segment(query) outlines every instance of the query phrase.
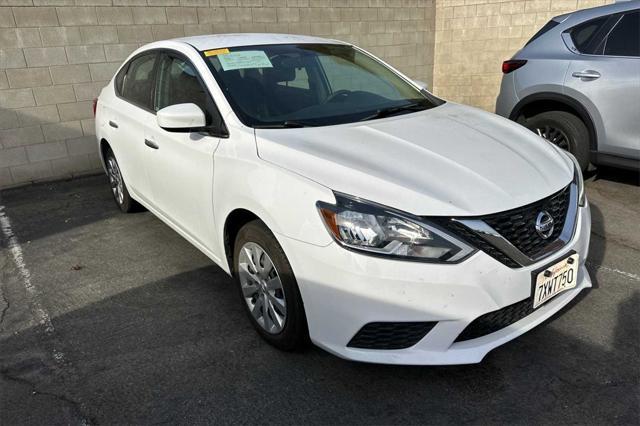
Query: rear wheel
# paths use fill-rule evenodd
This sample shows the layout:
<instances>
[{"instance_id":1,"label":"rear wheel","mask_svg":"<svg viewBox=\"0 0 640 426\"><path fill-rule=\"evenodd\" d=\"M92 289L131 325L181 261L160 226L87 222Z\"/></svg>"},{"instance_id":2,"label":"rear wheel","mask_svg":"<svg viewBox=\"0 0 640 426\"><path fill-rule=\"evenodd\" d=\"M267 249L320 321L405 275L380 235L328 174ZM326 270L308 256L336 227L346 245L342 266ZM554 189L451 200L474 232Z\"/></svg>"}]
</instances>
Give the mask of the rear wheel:
<instances>
[{"instance_id":1,"label":"rear wheel","mask_svg":"<svg viewBox=\"0 0 640 426\"><path fill-rule=\"evenodd\" d=\"M139 210L140 206L136 201L131 198L119 167L118 163L112 150L108 149L105 158L106 167L110 185L115 203L121 211L126 213Z\"/></svg>"},{"instance_id":2,"label":"rear wheel","mask_svg":"<svg viewBox=\"0 0 640 426\"><path fill-rule=\"evenodd\" d=\"M234 269L243 304L254 327L267 342L279 349L290 351L304 347L308 341L308 332L304 308L295 277L283 250L269 229L260 220L255 220L245 225L238 233L234 247Z\"/></svg>"},{"instance_id":3,"label":"rear wheel","mask_svg":"<svg viewBox=\"0 0 640 426\"><path fill-rule=\"evenodd\" d=\"M568 151L576 157L583 171L589 166L589 158L590 142L587 128L580 118L568 112L562 111L546 111L533 116L527 119L524 124L527 128L563 149Z\"/></svg>"}]
</instances>

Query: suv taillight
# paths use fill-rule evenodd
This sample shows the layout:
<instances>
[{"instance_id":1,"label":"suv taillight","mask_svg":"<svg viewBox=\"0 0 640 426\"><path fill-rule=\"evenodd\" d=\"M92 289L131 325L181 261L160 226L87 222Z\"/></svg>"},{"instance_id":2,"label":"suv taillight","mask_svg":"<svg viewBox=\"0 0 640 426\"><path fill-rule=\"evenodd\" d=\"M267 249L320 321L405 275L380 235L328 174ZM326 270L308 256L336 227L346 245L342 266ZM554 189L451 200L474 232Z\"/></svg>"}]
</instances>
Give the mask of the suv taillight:
<instances>
[{"instance_id":1,"label":"suv taillight","mask_svg":"<svg viewBox=\"0 0 640 426\"><path fill-rule=\"evenodd\" d=\"M94 97L92 107L93 111L93 115L95 119L96 113L96 112L98 100L99 99L95 98Z\"/></svg>"},{"instance_id":2,"label":"suv taillight","mask_svg":"<svg viewBox=\"0 0 640 426\"><path fill-rule=\"evenodd\" d=\"M528 60L507 60L502 63L502 73L507 74L520 68L526 64Z\"/></svg>"}]
</instances>

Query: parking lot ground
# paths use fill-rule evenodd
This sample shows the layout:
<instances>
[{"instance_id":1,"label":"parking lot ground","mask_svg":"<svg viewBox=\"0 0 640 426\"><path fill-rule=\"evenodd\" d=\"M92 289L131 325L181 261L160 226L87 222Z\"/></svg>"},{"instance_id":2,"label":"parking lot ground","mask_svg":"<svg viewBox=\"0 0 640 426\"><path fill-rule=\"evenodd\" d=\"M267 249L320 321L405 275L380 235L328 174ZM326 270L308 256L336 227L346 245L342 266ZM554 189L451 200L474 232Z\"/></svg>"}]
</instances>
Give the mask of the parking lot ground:
<instances>
[{"instance_id":1,"label":"parking lot ground","mask_svg":"<svg viewBox=\"0 0 640 426\"><path fill-rule=\"evenodd\" d=\"M532 424L638 424L640 420L640 188L635 185L636 175L608 170L587 183L593 218L593 234L588 264L595 286L548 322L489 354L479 365L437 367L402 367L364 364L344 361L313 347L302 353L281 353L262 342L245 317L232 280L202 254L148 212L125 215L116 210L105 177L99 176L9 190L0 194L1 249L0 254L0 424L111 424L152 423L415 424L419 423Z\"/></svg>"}]
</instances>

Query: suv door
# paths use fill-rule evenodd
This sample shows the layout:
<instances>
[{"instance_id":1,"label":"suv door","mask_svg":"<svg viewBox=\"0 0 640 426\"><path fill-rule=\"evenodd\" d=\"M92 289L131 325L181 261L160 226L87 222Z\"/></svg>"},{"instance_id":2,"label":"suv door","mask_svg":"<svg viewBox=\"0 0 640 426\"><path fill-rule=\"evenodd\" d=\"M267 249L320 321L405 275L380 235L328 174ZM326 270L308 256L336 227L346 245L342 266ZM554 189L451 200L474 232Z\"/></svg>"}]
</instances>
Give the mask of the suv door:
<instances>
[{"instance_id":1,"label":"suv door","mask_svg":"<svg viewBox=\"0 0 640 426\"><path fill-rule=\"evenodd\" d=\"M147 141L145 163L153 192L154 204L165 218L190 236L193 240L207 247L213 247L213 237L214 233L212 189L214 160L213 155L221 138L204 133L194 132L170 132L159 127L155 119L144 137ZM207 125L216 128L225 127L213 100L192 63L185 57L177 53L163 53L158 67L154 100L154 110L157 111L167 106L184 103L194 103L202 109L207 120Z\"/></svg>"},{"instance_id":2,"label":"suv door","mask_svg":"<svg viewBox=\"0 0 640 426\"><path fill-rule=\"evenodd\" d=\"M565 87L569 95L573 96L587 108L594 120L598 137L598 152L636 159L640 157L640 11L637 10L610 16L605 23L589 34L589 22L576 26L563 36L574 52L579 54L571 63L565 77Z\"/></svg>"},{"instance_id":3,"label":"suv door","mask_svg":"<svg viewBox=\"0 0 640 426\"><path fill-rule=\"evenodd\" d=\"M149 203L151 198L151 191L148 179L143 165L144 161L144 135L145 129L151 122L155 122L155 114L152 109L152 92L158 55L156 52L146 52L131 59L116 76L115 84L116 98L108 114L109 125L112 129L112 146L129 190L136 198Z\"/></svg>"}]
</instances>

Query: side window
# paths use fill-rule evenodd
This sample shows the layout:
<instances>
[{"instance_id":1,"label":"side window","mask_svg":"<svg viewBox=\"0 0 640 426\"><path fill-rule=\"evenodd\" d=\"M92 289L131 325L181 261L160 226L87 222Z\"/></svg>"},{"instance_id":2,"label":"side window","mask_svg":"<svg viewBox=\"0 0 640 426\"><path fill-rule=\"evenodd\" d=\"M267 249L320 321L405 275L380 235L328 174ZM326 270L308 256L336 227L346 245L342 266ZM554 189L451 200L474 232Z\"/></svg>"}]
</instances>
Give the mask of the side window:
<instances>
[{"instance_id":1,"label":"side window","mask_svg":"<svg viewBox=\"0 0 640 426\"><path fill-rule=\"evenodd\" d=\"M177 57L165 55L162 60L157 80L155 101L154 102L154 110L157 111L168 106L183 103L194 103L202 109L205 115L207 125L219 128L222 126L222 120L213 100L201 81L195 68L189 61Z\"/></svg>"},{"instance_id":2,"label":"side window","mask_svg":"<svg viewBox=\"0 0 640 426\"><path fill-rule=\"evenodd\" d=\"M619 56L631 56L640 57L640 10L634 12L625 14L609 34L604 43L604 55Z\"/></svg>"},{"instance_id":3,"label":"side window","mask_svg":"<svg viewBox=\"0 0 640 426\"><path fill-rule=\"evenodd\" d=\"M154 78L154 71L157 55L155 52L150 54L141 56L132 60L128 67L127 71L122 82L121 96L127 100L139 106L146 108L151 109L151 96Z\"/></svg>"},{"instance_id":4,"label":"side window","mask_svg":"<svg viewBox=\"0 0 640 426\"><path fill-rule=\"evenodd\" d=\"M606 16L588 21L578 25L571 30L570 33L572 40L575 46L580 53L589 54L597 54L596 50L601 43L603 35L602 33L605 25L609 19L609 16Z\"/></svg>"},{"instance_id":5,"label":"side window","mask_svg":"<svg viewBox=\"0 0 640 426\"><path fill-rule=\"evenodd\" d=\"M115 85L115 90L118 95L122 96L122 89L124 78L128 69L129 64L126 64L118 73L115 78L114 87Z\"/></svg>"}]
</instances>

